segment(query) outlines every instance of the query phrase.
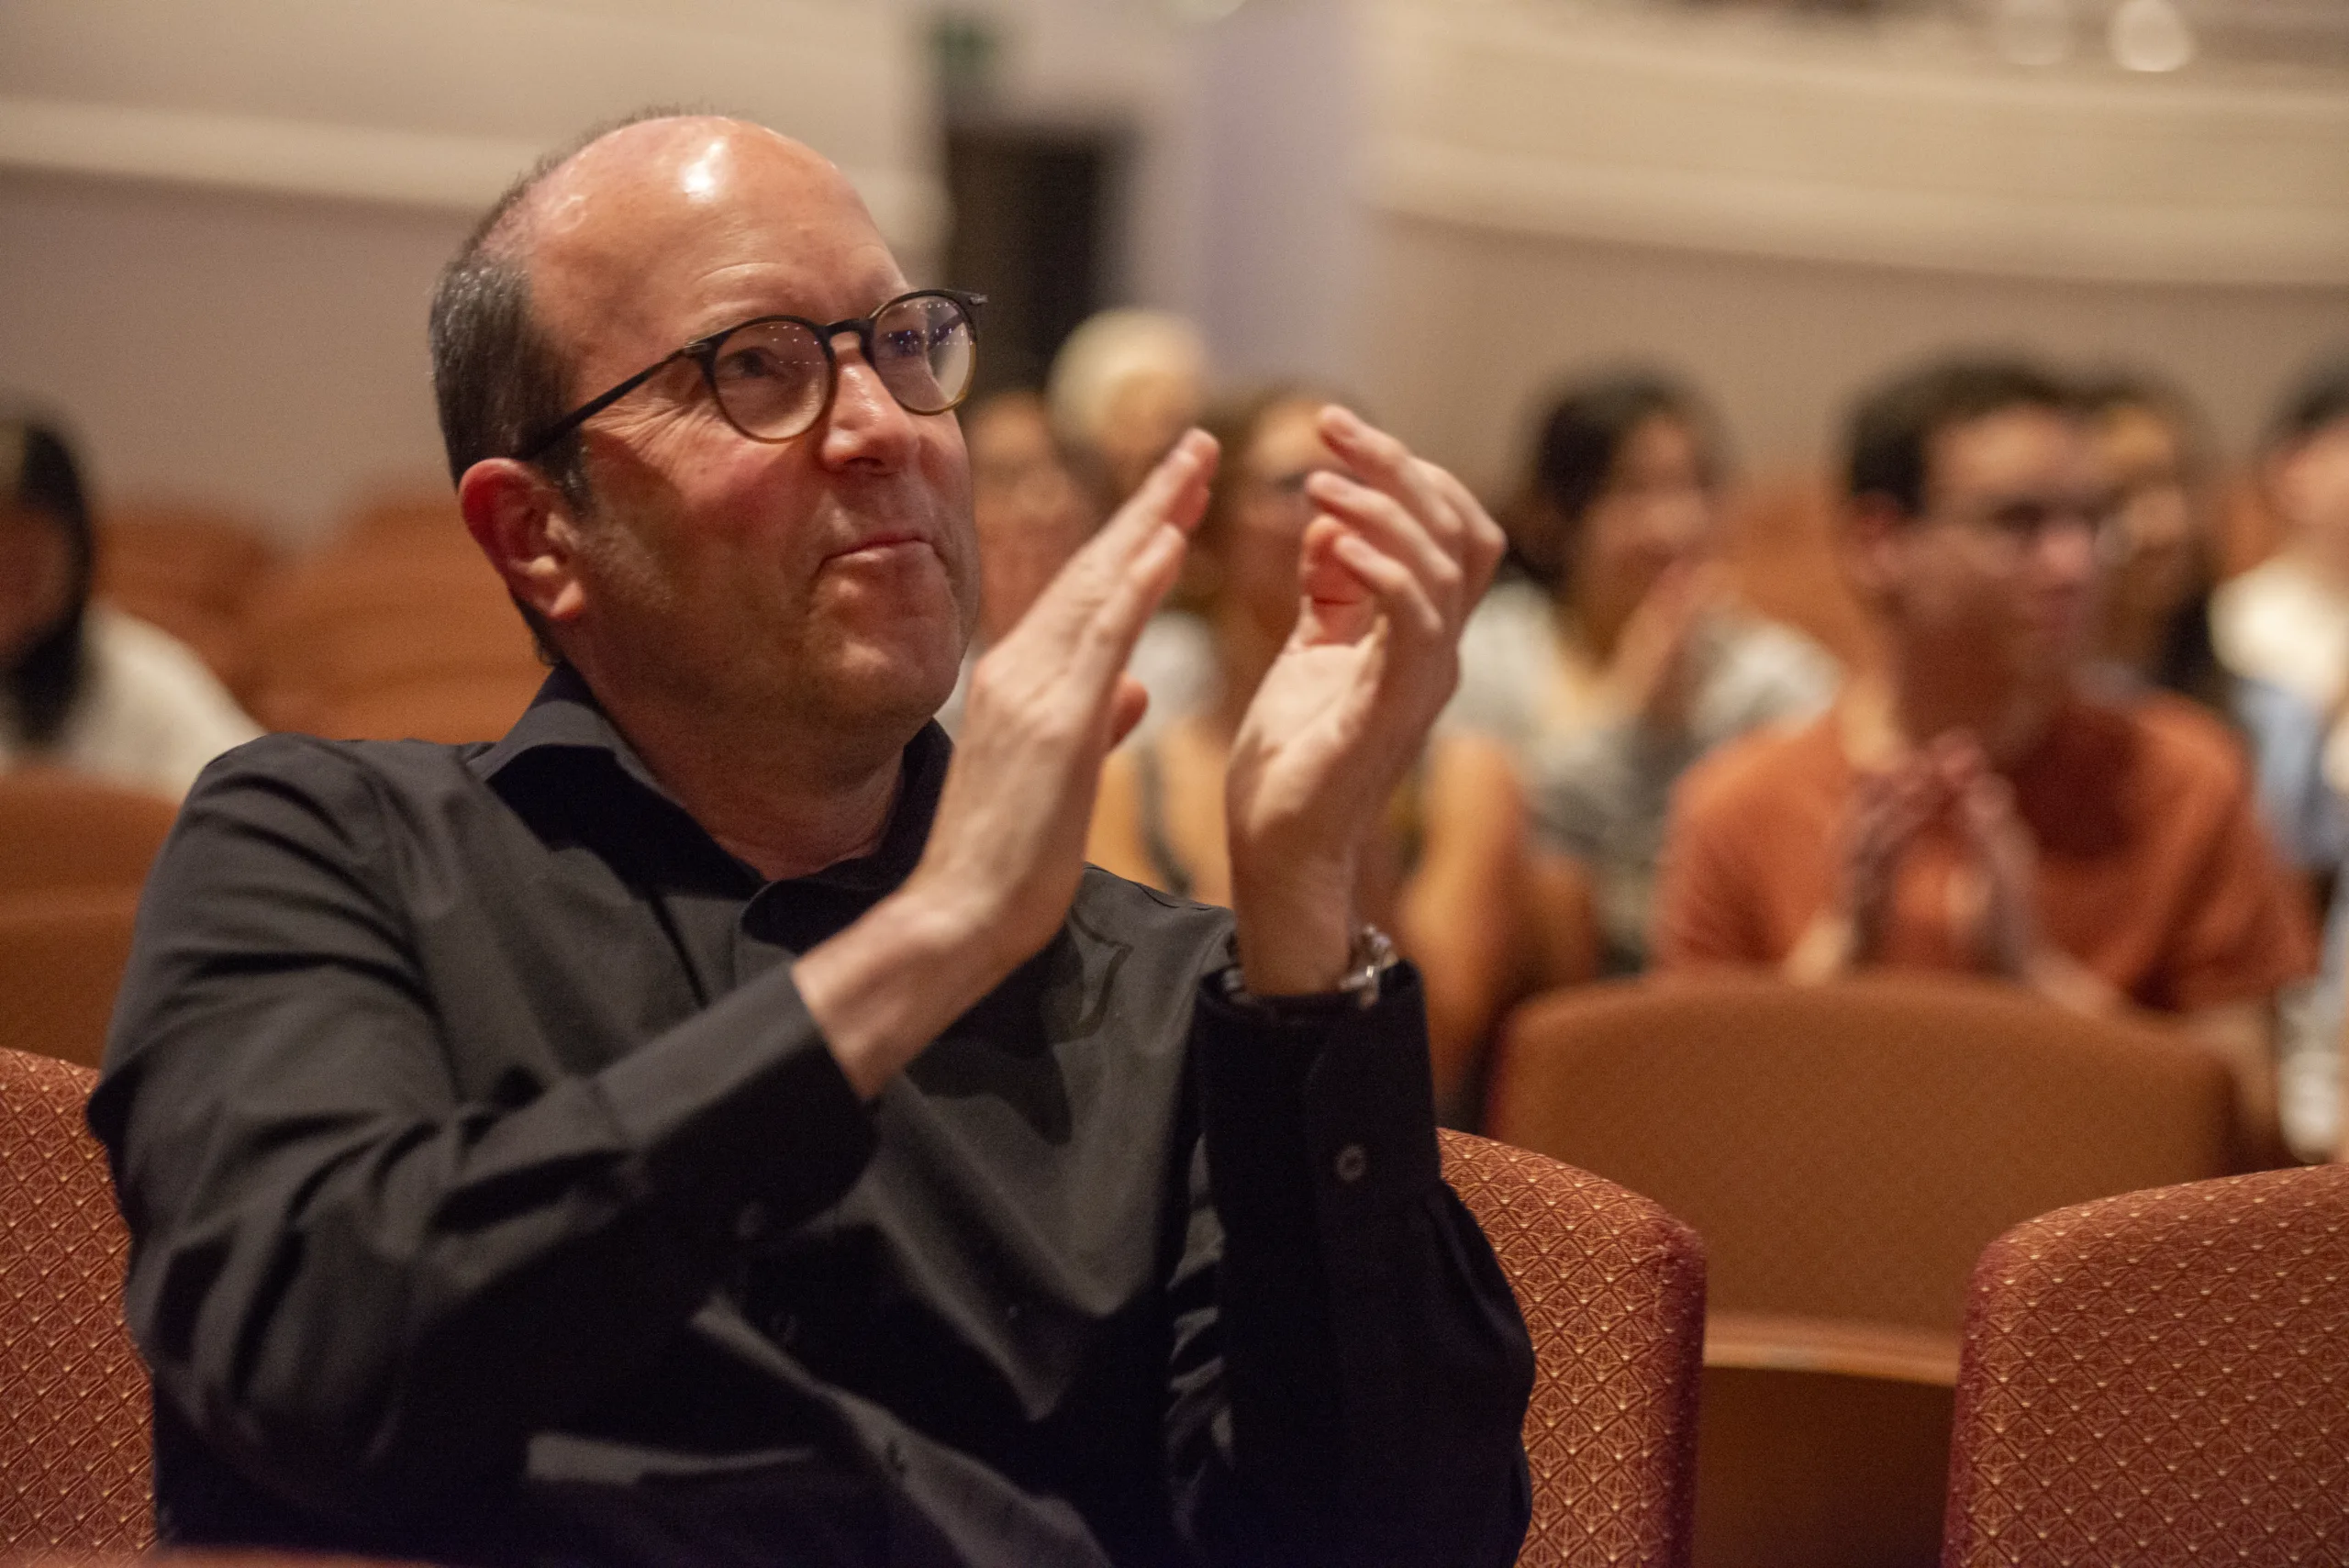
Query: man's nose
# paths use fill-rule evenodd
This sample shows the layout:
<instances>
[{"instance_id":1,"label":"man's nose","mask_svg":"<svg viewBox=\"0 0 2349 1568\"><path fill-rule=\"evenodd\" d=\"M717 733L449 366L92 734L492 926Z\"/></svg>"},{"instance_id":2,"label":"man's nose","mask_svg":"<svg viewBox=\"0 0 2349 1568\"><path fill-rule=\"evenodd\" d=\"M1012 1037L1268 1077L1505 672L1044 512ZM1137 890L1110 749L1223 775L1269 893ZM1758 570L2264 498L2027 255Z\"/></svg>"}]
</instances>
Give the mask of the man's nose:
<instances>
[{"instance_id":1,"label":"man's nose","mask_svg":"<svg viewBox=\"0 0 2349 1568\"><path fill-rule=\"evenodd\" d=\"M2037 534L2033 554L2042 574L2061 585L2085 584L2095 577L2099 563L2099 528L2095 520L2079 515L2066 515L2050 519Z\"/></svg>"},{"instance_id":2,"label":"man's nose","mask_svg":"<svg viewBox=\"0 0 2349 1568\"><path fill-rule=\"evenodd\" d=\"M836 378L832 399L823 426L822 456L828 466L859 464L894 468L909 455L917 436L913 417L891 393L853 334L844 333L834 339Z\"/></svg>"}]
</instances>

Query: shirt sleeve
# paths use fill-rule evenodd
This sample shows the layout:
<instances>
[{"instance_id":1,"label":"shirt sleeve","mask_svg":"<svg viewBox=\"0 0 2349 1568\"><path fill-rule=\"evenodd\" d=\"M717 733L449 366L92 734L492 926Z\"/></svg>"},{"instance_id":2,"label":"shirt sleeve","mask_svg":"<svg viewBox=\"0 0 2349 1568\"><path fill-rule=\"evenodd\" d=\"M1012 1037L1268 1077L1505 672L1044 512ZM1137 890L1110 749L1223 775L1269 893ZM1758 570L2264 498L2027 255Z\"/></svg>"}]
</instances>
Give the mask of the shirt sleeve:
<instances>
[{"instance_id":1,"label":"shirt sleeve","mask_svg":"<svg viewBox=\"0 0 2349 1568\"><path fill-rule=\"evenodd\" d=\"M517 1460L529 1433L575 1414L647 1363L753 1240L837 1200L870 1159L874 1131L782 969L752 983L600 1071L507 1102L460 1099L449 1064L463 1042L446 1038L386 868L402 851L368 776L273 743L239 752L210 772L190 799L150 882L91 1125L107 1146L132 1240L126 1307L161 1400L256 1484L314 1507L354 1508L438 1493Z\"/></svg>"},{"instance_id":2,"label":"shirt sleeve","mask_svg":"<svg viewBox=\"0 0 2349 1568\"><path fill-rule=\"evenodd\" d=\"M1398 965L1372 1009L1338 1006L1318 1018L1275 1019L1227 999L1210 979L1196 1004L1193 1045L1204 1138L1194 1163L1191 1232L1174 1286L1177 1313L1168 1440L1178 1519L1208 1562L1220 1565L1508 1564L1530 1519L1530 1488L1520 1435L1534 1370L1531 1346L1510 1287L1475 1222L1441 1177L1421 997L1416 973Z\"/></svg>"},{"instance_id":3,"label":"shirt sleeve","mask_svg":"<svg viewBox=\"0 0 2349 1568\"><path fill-rule=\"evenodd\" d=\"M1753 835L1737 832L1729 813L1720 808L1709 762L1683 778L1674 793L1660 853L1651 944L1652 962L1658 970L1777 962L1784 955L1768 951L1742 850Z\"/></svg>"},{"instance_id":4,"label":"shirt sleeve","mask_svg":"<svg viewBox=\"0 0 2349 1568\"><path fill-rule=\"evenodd\" d=\"M2316 940L2306 898L2280 862L2257 817L2246 789L2229 769L2230 785L2212 806L2212 828L2184 884L2195 891L2161 965L2170 1006L2182 1012L2268 997L2286 984L2311 973L2316 966Z\"/></svg>"}]
</instances>

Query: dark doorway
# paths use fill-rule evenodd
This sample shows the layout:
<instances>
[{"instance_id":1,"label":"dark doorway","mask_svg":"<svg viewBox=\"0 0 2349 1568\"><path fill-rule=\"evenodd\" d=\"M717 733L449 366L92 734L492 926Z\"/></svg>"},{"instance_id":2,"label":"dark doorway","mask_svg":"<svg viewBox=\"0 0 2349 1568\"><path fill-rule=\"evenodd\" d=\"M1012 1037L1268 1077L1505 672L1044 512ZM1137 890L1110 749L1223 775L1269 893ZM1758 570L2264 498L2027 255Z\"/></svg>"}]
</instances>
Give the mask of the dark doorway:
<instances>
[{"instance_id":1,"label":"dark doorway","mask_svg":"<svg viewBox=\"0 0 2349 1568\"><path fill-rule=\"evenodd\" d=\"M1107 247L1124 157L1124 136L1111 128L984 120L950 120L946 134L946 177L952 215L945 281L988 295L974 395L1017 387L1041 387L1052 356L1074 328L1102 305Z\"/></svg>"}]
</instances>

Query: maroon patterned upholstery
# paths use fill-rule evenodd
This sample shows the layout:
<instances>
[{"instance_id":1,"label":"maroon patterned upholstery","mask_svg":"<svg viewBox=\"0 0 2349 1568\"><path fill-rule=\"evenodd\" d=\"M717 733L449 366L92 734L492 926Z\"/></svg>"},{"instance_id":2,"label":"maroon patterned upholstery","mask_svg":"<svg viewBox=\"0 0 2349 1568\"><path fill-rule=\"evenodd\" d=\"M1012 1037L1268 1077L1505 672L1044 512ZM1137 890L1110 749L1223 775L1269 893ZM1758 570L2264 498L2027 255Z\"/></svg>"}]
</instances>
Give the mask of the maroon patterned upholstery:
<instances>
[{"instance_id":1,"label":"maroon patterned upholstery","mask_svg":"<svg viewBox=\"0 0 2349 1568\"><path fill-rule=\"evenodd\" d=\"M2246 1568L2349 1563L2349 1167L2337 1165L2195 1183L2068 1207L2020 1225L1987 1249L1973 1278L1958 1396L1943 1568L2063 1568L2075 1564L2228 1564Z\"/></svg>"},{"instance_id":2,"label":"maroon patterned upholstery","mask_svg":"<svg viewBox=\"0 0 2349 1568\"><path fill-rule=\"evenodd\" d=\"M0 1050L0 1548L139 1548L151 1539L148 1390L145 1372L121 1320L120 1290L127 1244L101 1151L83 1125L83 1106L96 1077L93 1071L44 1057Z\"/></svg>"},{"instance_id":3,"label":"maroon patterned upholstery","mask_svg":"<svg viewBox=\"0 0 2349 1568\"><path fill-rule=\"evenodd\" d=\"M1677 1568L1688 1562L1698 1384L1704 1307L1704 1258L1695 1235L1656 1206L1607 1181L1526 1151L1446 1130L1442 1138L1446 1178L1481 1224L1515 1289L1537 1353L1538 1375L1523 1431L1533 1484L1533 1521L1519 1562L1525 1566L1617 1564Z\"/></svg>"},{"instance_id":4,"label":"maroon patterned upholstery","mask_svg":"<svg viewBox=\"0 0 2349 1568\"><path fill-rule=\"evenodd\" d=\"M1521 1561L1524 1564L1635 1563L1671 1568L1687 1561L1698 1370L1703 1316L1703 1260L1695 1236L1652 1204L1605 1181L1526 1151L1446 1131L1445 1174L1484 1228L1515 1287L1533 1338L1540 1372L1524 1431L1534 1485L1535 1519ZM0 1548L139 1548L151 1539L147 1380L120 1318L119 1281L127 1247L100 1152L81 1120L94 1073L48 1058L0 1051Z\"/></svg>"}]
</instances>

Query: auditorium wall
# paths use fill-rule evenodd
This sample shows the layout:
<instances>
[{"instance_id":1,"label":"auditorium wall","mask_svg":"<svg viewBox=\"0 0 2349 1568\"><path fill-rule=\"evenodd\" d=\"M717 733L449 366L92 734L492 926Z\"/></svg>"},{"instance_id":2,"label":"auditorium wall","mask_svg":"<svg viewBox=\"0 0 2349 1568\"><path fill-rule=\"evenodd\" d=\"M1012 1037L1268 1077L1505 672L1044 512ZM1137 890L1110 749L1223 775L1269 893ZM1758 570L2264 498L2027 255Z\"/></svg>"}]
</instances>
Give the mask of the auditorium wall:
<instances>
[{"instance_id":1,"label":"auditorium wall","mask_svg":"<svg viewBox=\"0 0 2349 1568\"><path fill-rule=\"evenodd\" d=\"M174 495L249 514L288 540L317 536L373 491L444 484L428 383L422 326L431 280L482 207L540 151L591 123L651 103L709 105L755 116L819 144L855 177L877 219L918 272L941 232L929 84L918 19L906 8L852 0L428 0L322 6L294 0L12 0L0 9L0 398L36 401L71 417L107 496Z\"/></svg>"},{"instance_id":2,"label":"auditorium wall","mask_svg":"<svg viewBox=\"0 0 2349 1568\"><path fill-rule=\"evenodd\" d=\"M2208 406L2223 439L2240 450L2287 378L2323 348L2349 349L2349 78L2208 61L2167 75L2126 72L2090 52L2043 70L2018 67L1950 28L1787 22L1750 12L1576 5L1565 0L1375 0L1365 6L1367 258L1354 374L1399 428L1489 487L1506 483L1532 398L1561 369L1639 356L1679 367L1720 397L1744 453L1767 465L1819 454L1851 392L1897 361L1950 344L2015 344L2076 360L2143 364L2175 378Z\"/></svg>"}]
</instances>

